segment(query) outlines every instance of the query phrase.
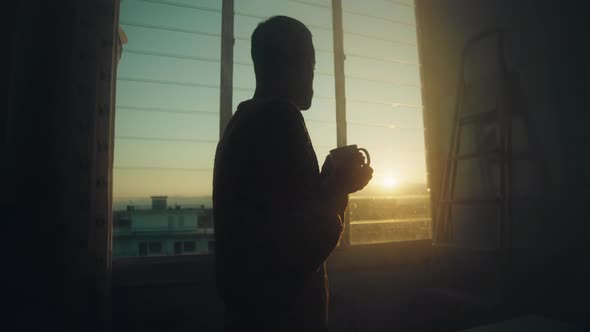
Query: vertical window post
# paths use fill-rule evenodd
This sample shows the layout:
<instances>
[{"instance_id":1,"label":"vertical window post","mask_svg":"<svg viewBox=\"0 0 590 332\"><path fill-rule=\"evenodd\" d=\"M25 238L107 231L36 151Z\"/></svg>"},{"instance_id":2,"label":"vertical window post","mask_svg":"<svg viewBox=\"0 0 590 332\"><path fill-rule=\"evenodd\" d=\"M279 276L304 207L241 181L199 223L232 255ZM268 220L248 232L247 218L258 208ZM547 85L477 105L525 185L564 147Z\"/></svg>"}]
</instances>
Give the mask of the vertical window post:
<instances>
[{"instance_id":1,"label":"vertical window post","mask_svg":"<svg viewBox=\"0 0 590 332\"><path fill-rule=\"evenodd\" d=\"M332 0L333 34L334 73L335 79L336 114L337 138L337 147L347 146L347 134L346 111L344 62L345 58L343 43L342 7L341 0ZM350 219L348 208L344 214L345 228L341 243L344 247L350 244Z\"/></svg>"},{"instance_id":2,"label":"vertical window post","mask_svg":"<svg viewBox=\"0 0 590 332\"><path fill-rule=\"evenodd\" d=\"M221 41L220 78L220 127L219 138L223 135L224 129L230 120L233 113L232 105L233 75L233 57L234 35L234 0L223 0L222 4Z\"/></svg>"},{"instance_id":3,"label":"vertical window post","mask_svg":"<svg viewBox=\"0 0 590 332\"><path fill-rule=\"evenodd\" d=\"M434 133L434 128L430 123L431 116L430 111L429 102L426 97L430 95L428 82L425 78L425 68L422 60L425 56L425 52L422 37L423 36L421 28L424 20L423 15L423 1L414 1L415 7L414 11L416 26L416 36L419 64L420 83L422 107L422 116L424 127L425 157L427 173L427 188L429 188L431 212L430 233L433 242L438 242L438 236L434 231L437 220L435 219L438 214L439 203L440 203L438 188L439 186L433 184L437 183L434 179L435 174L434 169L438 169L435 155L431 152L439 150L432 143L432 139L436 136Z\"/></svg>"}]
</instances>

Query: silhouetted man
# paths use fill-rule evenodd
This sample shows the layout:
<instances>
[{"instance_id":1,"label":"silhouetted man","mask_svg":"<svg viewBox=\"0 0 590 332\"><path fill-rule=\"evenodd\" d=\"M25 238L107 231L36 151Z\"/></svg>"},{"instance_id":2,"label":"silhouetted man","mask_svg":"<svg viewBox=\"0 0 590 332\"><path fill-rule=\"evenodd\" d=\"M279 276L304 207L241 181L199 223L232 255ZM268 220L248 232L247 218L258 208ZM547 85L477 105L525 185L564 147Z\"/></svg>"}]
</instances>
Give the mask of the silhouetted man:
<instances>
[{"instance_id":1,"label":"silhouetted man","mask_svg":"<svg viewBox=\"0 0 590 332\"><path fill-rule=\"evenodd\" d=\"M226 306L225 325L226 331L322 331L327 327L328 285L324 262L337 245L343 229L343 213L348 202L347 194L363 188L372 176L372 169L355 158L363 158L360 153L341 167L333 167L328 157L320 173L316 156L300 111L310 109L313 90L315 56L311 33L300 21L284 16L276 16L258 25L252 35L251 50L256 78L256 89L253 99L240 103L225 131L216 151L213 191L214 222L215 226L217 288Z\"/></svg>"}]
</instances>

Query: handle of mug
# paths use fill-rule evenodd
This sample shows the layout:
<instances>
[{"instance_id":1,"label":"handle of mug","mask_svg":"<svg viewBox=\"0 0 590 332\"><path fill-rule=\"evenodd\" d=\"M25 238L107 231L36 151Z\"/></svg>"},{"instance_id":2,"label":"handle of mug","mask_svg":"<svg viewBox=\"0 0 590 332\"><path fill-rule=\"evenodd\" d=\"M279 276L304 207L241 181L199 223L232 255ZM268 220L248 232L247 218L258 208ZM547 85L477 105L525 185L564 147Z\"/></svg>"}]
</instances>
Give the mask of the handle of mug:
<instances>
[{"instance_id":1,"label":"handle of mug","mask_svg":"<svg viewBox=\"0 0 590 332\"><path fill-rule=\"evenodd\" d=\"M367 160L366 165L370 166L371 161L370 156L368 152L365 148L358 148L358 150L364 152L365 155Z\"/></svg>"}]
</instances>

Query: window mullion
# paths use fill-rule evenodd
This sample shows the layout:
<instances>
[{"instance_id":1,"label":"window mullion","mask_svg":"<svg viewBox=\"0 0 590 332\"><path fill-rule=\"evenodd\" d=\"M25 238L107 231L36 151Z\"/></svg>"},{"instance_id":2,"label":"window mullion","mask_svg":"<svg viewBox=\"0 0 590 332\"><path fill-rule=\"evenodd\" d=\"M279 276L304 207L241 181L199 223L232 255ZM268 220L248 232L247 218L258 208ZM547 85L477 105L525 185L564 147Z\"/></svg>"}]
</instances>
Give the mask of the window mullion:
<instances>
[{"instance_id":1,"label":"window mullion","mask_svg":"<svg viewBox=\"0 0 590 332\"><path fill-rule=\"evenodd\" d=\"M220 127L219 138L223 135L224 129L229 122L233 113L232 105L233 91L233 58L234 36L234 0L223 0L222 5L221 41L220 77Z\"/></svg>"},{"instance_id":2,"label":"window mullion","mask_svg":"<svg viewBox=\"0 0 590 332\"><path fill-rule=\"evenodd\" d=\"M345 84L344 63L345 57L343 43L342 8L341 0L332 0L333 46L335 87L336 107L336 125L337 147L347 146L347 133L346 110ZM345 227L341 242L341 245L346 246L350 245L350 222L349 209L347 208L344 214L344 219Z\"/></svg>"}]
</instances>

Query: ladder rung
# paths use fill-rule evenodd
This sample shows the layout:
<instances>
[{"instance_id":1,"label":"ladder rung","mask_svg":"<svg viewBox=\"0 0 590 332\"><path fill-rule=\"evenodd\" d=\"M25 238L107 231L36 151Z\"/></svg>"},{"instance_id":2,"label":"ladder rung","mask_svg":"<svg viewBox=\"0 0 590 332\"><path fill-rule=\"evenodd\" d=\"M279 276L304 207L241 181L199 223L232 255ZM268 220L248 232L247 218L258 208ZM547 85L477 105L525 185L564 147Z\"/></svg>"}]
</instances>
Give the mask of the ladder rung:
<instances>
[{"instance_id":1,"label":"ladder rung","mask_svg":"<svg viewBox=\"0 0 590 332\"><path fill-rule=\"evenodd\" d=\"M450 250L470 252L477 253L482 253L499 254L503 253L502 248L496 248L474 247L469 247L465 245L461 245L456 243L442 242L436 242L432 244L434 250Z\"/></svg>"},{"instance_id":2,"label":"ladder rung","mask_svg":"<svg viewBox=\"0 0 590 332\"><path fill-rule=\"evenodd\" d=\"M503 201L502 200L498 198L491 198L487 199L466 199L444 200L440 200L441 204L454 205L490 205L499 204Z\"/></svg>"},{"instance_id":3,"label":"ladder rung","mask_svg":"<svg viewBox=\"0 0 590 332\"><path fill-rule=\"evenodd\" d=\"M486 152L479 152L467 153L455 155L455 156L450 159L452 160L458 160L473 159L489 157L499 157L500 155L499 151L488 151Z\"/></svg>"},{"instance_id":4,"label":"ladder rung","mask_svg":"<svg viewBox=\"0 0 590 332\"><path fill-rule=\"evenodd\" d=\"M485 158L498 158L503 156L502 152L496 151L489 151L485 152L475 152L471 153L459 154L454 157L450 158L451 161L460 160L472 159ZM532 153L527 151L525 152L515 152L510 154L510 158L514 160L521 160L532 159Z\"/></svg>"}]
</instances>

